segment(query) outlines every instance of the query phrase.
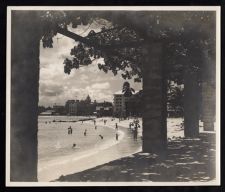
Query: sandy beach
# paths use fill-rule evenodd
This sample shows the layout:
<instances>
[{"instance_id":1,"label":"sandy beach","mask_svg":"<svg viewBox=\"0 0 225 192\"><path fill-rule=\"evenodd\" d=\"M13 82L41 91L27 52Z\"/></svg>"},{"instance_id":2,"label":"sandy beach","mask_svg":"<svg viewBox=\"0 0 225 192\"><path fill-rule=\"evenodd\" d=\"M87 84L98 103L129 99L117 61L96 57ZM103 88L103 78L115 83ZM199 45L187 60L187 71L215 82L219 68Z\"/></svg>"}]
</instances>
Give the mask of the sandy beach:
<instances>
[{"instance_id":1,"label":"sandy beach","mask_svg":"<svg viewBox=\"0 0 225 192\"><path fill-rule=\"evenodd\" d=\"M142 139L141 141L142 133L142 123L141 118L139 118L141 127L139 128L138 135L138 140L134 142L132 130L129 129L129 123L133 121L133 119L129 119L120 121L116 117L113 121L112 118L97 118L96 121L97 130L95 127L93 120L74 122L82 117L56 117L52 116L50 117L43 117L39 118L39 141L38 150L39 154L38 165L38 177L39 181L51 181L56 179L63 175L81 172L88 169L104 164L123 157L127 157L141 151ZM167 120L168 132L168 140L172 140L183 137L184 133L181 124L183 120L180 118L170 118ZM69 125L73 130L73 135L67 135ZM115 123L117 123L119 128L117 132L115 128ZM118 131L119 136L117 141L115 135ZM87 135L84 137L84 131L87 130ZM61 120L69 121L67 122L58 122ZM72 147L74 143L77 144L75 148ZM103 135L103 140L98 136ZM202 123L200 123L200 129L202 129ZM103 120L107 121L105 125Z\"/></svg>"}]
</instances>

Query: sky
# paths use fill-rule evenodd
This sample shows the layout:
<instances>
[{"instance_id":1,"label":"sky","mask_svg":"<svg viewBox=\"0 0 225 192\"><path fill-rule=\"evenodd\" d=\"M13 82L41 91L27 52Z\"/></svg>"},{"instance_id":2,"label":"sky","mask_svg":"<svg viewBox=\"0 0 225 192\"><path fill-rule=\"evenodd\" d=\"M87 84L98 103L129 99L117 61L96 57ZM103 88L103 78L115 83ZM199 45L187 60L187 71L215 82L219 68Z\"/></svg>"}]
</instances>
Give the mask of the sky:
<instances>
[{"instance_id":1,"label":"sky","mask_svg":"<svg viewBox=\"0 0 225 192\"><path fill-rule=\"evenodd\" d=\"M53 48L43 48L41 41L40 44L40 69L39 92L39 106L52 106L55 104L60 105L64 105L67 100L72 99L79 99L77 100L85 99L89 94L92 101L96 100L98 102L108 101L113 102L113 94L121 89L124 81L119 72L115 77L112 72L105 73L99 70L97 64L100 63L104 63L103 59L96 60L90 65L79 68L78 70L74 69L71 71L70 75L64 73L64 67L63 62L66 57L70 57L70 50L78 43L73 40L58 33L53 39ZM95 23L88 26L79 25L76 29L69 29L82 36L86 36L90 30L95 30L97 33L100 29L99 24ZM137 90L142 89L142 83L136 83L135 84L133 80L129 80L131 87Z\"/></svg>"}]
</instances>

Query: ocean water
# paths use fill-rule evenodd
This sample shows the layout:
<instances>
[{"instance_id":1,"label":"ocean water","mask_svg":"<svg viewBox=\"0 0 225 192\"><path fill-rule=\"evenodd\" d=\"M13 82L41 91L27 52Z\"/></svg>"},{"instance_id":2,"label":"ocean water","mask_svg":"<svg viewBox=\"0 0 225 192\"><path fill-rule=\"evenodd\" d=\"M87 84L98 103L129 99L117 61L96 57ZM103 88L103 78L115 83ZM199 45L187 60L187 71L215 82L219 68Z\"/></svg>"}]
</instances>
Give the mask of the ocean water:
<instances>
[{"instance_id":1,"label":"ocean water","mask_svg":"<svg viewBox=\"0 0 225 192\"><path fill-rule=\"evenodd\" d=\"M140 137L138 142L133 141L132 132L126 127L120 127L118 131L115 128L116 121L121 126L118 120L112 122L111 118L107 118L107 123L105 126L101 118L96 120L97 129L95 129L94 121L74 122L54 122L54 120L59 121L66 121L64 120L75 121L84 117L69 117L39 116L38 135L38 181L51 181L58 178L62 175L70 174L88 169L108 162L137 152L141 150L141 142ZM73 134L68 136L68 127L71 126L73 130ZM119 133L119 139L116 141L116 133ZM84 136L84 131L87 130L87 136ZM100 139L99 135L103 135L104 139ZM75 148L73 148L73 143L77 144Z\"/></svg>"},{"instance_id":2,"label":"ocean water","mask_svg":"<svg viewBox=\"0 0 225 192\"><path fill-rule=\"evenodd\" d=\"M43 163L47 163L48 161L56 159L60 157L77 154L79 156L91 151L99 149L111 143L115 142L115 130L105 126L102 122L99 126L98 122L96 131L93 121L86 121L82 122L77 120L88 118L89 117L73 116L39 116L38 123L38 159L40 167ZM168 137L177 136L183 136L183 132L180 126L182 119L174 119L170 118L167 123L169 128L168 131ZM68 135L68 127L72 126L73 131L73 135ZM79 121L77 122L57 122L61 120L62 121ZM99 137L99 133L104 136L103 140ZM85 128L87 131L87 136L84 135ZM72 148L73 144L77 144L75 148ZM139 134L142 135L142 131L140 129ZM123 122L119 123L123 126ZM52 122L55 120L56 122Z\"/></svg>"},{"instance_id":3,"label":"ocean water","mask_svg":"<svg viewBox=\"0 0 225 192\"><path fill-rule=\"evenodd\" d=\"M80 156L90 151L98 150L97 149L114 141L114 136L115 132L113 129L107 128L102 125L97 125L97 129L95 129L94 122L90 121L82 123L81 121L75 122L53 122L54 120L59 121L59 120L66 121L74 121L85 118L84 117L68 116L39 116L38 123L38 155L39 169L42 169L43 164L45 166L52 160L56 160L59 158L65 157L71 155L75 155ZM73 130L73 134L68 135L68 128L70 125ZM102 140L99 136L99 134L103 135L104 139ZM84 131L87 130L87 134L88 135L84 136ZM73 144L77 144L75 148L73 148Z\"/></svg>"},{"instance_id":4,"label":"ocean water","mask_svg":"<svg viewBox=\"0 0 225 192\"><path fill-rule=\"evenodd\" d=\"M141 151L141 147L142 125L139 131L139 142L134 142L132 134L128 128L129 122L127 121L123 121L119 122L117 118L114 122L109 117L106 127L101 119L96 120L97 129L96 130L92 120L82 122L78 119L83 119L86 117L66 116L40 116L38 122L38 177L39 181L50 181L58 178L62 175L70 174L88 169L101 164ZM180 118L169 118L167 121L167 134L168 138L172 139L175 137L183 137L184 133L183 128L180 126L183 120ZM115 136L116 132L115 127L115 123L122 127L118 130L120 140L116 141ZM73 130L73 134L68 136L68 127L71 126ZM79 121L77 122L57 122L60 121ZM104 138L103 140L98 136L102 134ZM84 131L87 130L87 136L84 136ZM200 123L200 132L202 128L201 121ZM75 148L73 148L73 144L77 144Z\"/></svg>"}]
</instances>

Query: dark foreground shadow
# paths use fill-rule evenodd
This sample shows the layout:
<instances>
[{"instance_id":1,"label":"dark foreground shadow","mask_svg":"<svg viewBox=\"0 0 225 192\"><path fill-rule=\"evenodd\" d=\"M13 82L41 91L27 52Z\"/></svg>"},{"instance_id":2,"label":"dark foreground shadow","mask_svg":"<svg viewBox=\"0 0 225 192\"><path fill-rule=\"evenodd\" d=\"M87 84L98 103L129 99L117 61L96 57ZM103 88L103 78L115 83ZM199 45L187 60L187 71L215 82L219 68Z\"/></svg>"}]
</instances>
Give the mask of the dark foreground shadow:
<instances>
[{"instance_id":1,"label":"dark foreground shadow","mask_svg":"<svg viewBox=\"0 0 225 192\"><path fill-rule=\"evenodd\" d=\"M178 182L199 181L209 181L215 178L215 134L210 134L202 133L199 138L195 139L181 138L176 138L175 140L169 141L168 146L168 150L167 155L164 159L160 158L155 155L147 153L138 153L128 157L122 158L94 168L78 173L65 176L61 176L57 181L101 181L99 182L106 181L160 181L166 181L170 182L174 181Z\"/></svg>"}]
</instances>

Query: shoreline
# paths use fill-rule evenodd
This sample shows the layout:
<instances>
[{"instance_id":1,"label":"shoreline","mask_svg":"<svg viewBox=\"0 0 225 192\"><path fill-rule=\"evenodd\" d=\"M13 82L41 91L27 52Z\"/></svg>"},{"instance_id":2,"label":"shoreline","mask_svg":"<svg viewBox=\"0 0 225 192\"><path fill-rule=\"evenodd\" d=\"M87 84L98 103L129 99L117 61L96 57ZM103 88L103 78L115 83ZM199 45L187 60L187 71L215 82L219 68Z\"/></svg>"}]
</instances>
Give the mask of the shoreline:
<instances>
[{"instance_id":1,"label":"shoreline","mask_svg":"<svg viewBox=\"0 0 225 192\"><path fill-rule=\"evenodd\" d=\"M117 150L115 149L117 148L121 148L120 143L125 140L125 143L128 136L127 131L128 129L123 127L119 127L119 139L117 142L114 137L108 140L103 144L97 147L90 150L86 150L77 154L73 154L60 157L57 158L53 160L48 161L49 165L44 166L42 161L40 159L39 163L42 162L42 167L40 168L39 166L39 176L38 180L41 181L51 181L57 179L62 175L67 175L73 173L77 173L109 162L119 158L124 157L123 154L117 154L113 155L113 151ZM100 127L100 126L104 127L104 130L110 129L111 130L115 130L115 128L111 125L102 125L101 118L97 118L96 124ZM88 125L92 123L91 121L87 121L83 123L85 125L89 124ZM140 150L136 150L131 153L127 154L130 155ZM104 154L109 153L108 156Z\"/></svg>"},{"instance_id":2,"label":"shoreline","mask_svg":"<svg viewBox=\"0 0 225 192\"><path fill-rule=\"evenodd\" d=\"M56 182L95 182L150 182L148 183L157 182L201 182L206 183L214 181L216 177L215 164L215 134L209 133L200 133L200 140L188 140L184 138L178 138L169 142L168 145L168 153L165 158L161 158L156 155L148 153L139 152L127 157L123 157L119 159L109 162L81 172L59 177Z\"/></svg>"},{"instance_id":3,"label":"shoreline","mask_svg":"<svg viewBox=\"0 0 225 192\"><path fill-rule=\"evenodd\" d=\"M51 122L77 122L84 121L82 122L87 121L88 121L96 119L97 118L89 118L87 119L82 119L69 121L61 120L54 120Z\"/></svg>"},{"instance_id":4,"label":"shoreline","mask_svg":"<svg viewBox=\"0 0 225 192\"><path fill-rule=\"evenodd\" d=\"M58 175L58 177L54 177L51 181L55 181L61 177L62 178L69 176L67 175L72 175L81 174L89 170L93 170L97 167L103 167L107 164L111 164L115 161L123 159L141 151L141 143L139 148L135 150L134 150L128 154L124 154L123 152L120 152L120 155L110 156L114 153L120 150L120 145L121 144L117 143L110 146L106 147L103 146L99 148L101 150L95 151L84 151L83 155L82 157L78 157L78 161L82 161L83 159L83 165L81 166L77 165L77 166L73 165L70 167L71 166L66 163L73 164L77 161L75 158L74 160L74 155L70 156L68 156L73 161L65 161L65 158L63 163L66 167L63 174L55 173L51 173L57 175ZM115 130L114 126L116 122L118 124L120 132L122 130L126 133L123 137L129 137L129 141L133 141L132 136L131 130L128 127L128 123L134 119L132 119L119 121L118 119L110 120L113 118L107 117L102 117L100 118L96 118L96 122L98 126L103 126L105 130L106 129L110 128ZM183 131L179 124L182 119L176 118L170 118L167 123L169 123L168 126L168 142L173 142L177 140L182 139ZM84 122L84 125L88 125L87 124L91 125L93 122L90 120ZM142 128L140 128L139 131L139 139L141 138L142 132L141 134ZM104 123L102 119L107 119L107 125L104 125ZM112 139L107 142L112 142L116 140ZM123 144L123 139L119 142ZM99 159L99 157L103 158L103 160ZM185 142L188 139L184 139ZM56 161L55 159L56 163L57 165L57 159ZM62 159L65 157L61 157Z\"/></svg>"}]
</instances>

